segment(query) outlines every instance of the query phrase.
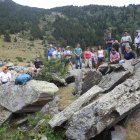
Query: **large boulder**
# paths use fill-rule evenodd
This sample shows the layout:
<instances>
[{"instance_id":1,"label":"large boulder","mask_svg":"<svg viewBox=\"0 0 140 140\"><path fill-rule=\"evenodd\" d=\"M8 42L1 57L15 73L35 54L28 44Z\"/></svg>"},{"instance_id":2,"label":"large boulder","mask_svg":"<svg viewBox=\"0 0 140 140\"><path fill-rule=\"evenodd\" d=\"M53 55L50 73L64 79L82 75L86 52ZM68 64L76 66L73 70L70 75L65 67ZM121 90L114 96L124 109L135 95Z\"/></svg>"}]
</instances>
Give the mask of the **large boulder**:
<instances>
[{"instance_id":1,"label":"large boulder","mask_svg":"<svg viewBox=\"0 0 140 140\"><path fill-rule=\"evenodd\" d=\"M140 106L140 81L136 79L132 80L133 79L128 79L123 83L121 84L116 87L110 92L109 93L102 96L95 101L84 107L78 111L74 113L74 114L71 118L67 128L66 135L69 140L87 140L99 134L104 130L113 126L127 115L128 115L129 111L135 109L139 104Z\"/></svg>"},{"instance_id":2,"label":"large boulder","mask_svg":"<svg viewBox=\"0 0 140 140\"><path fill-rule=\"evenodd\" d=\"M99 84L100 87L104 89L104 92L106 92L110 91L116 86L119 84L120 84L126 80L126 79L130 77L131 73L128 71L121 71L119 72L112 72L109 74L105 75L102 79Z\"/></svg>"},{"instance_id":3,"label":"large boulder","mask_svg":"<svg viewBox=\"0 0 140 140\"><path fill-rule=\"evenodd\" d=\"M102 94L102 89L100 87L96 86L93 87L80 97L70 105L61 112L57 114L49 121L49 125L53 128L57 126L59 126L71 118L72 115L80 109L87 104L92 100L97 97L101 92Z\"/></svg>"},{"instance_id":4,"label":"large boulder","mask_svg":"<svg viewBox=\"0 0 140 140\"><path fill-rule=\"evenodd\" d=\"M40 81L32 80L28 82L27 85L22 86L20 85L14 85L14 83L8 83L1 86L0 87L0 105L6 108L12 112L22 111L23 112L32 112L40 110L46 103L54 99L54 96L57 91L58 91L58 87L53 84L54 83L49 83L44 81Z\"/></svg>"}]
</instances>

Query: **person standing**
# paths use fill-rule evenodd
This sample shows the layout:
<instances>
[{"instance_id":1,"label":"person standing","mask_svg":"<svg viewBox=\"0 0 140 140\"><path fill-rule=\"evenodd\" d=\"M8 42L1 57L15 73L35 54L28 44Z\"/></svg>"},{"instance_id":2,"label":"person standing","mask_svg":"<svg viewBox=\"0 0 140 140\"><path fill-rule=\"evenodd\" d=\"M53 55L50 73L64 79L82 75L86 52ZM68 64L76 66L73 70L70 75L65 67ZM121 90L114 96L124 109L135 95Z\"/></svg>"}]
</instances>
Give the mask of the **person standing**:
<instances>
[{"instance_id":1,"label":"person standing","mask_svg":"<svg viewBox=\"0 0 140 140\"><path fill-rule=\"evenodd\" d=\"M137 31L136 36L134 40L134 43L137 56L138 58L140 55L140 32L139 34Z\"/></svg>"},{"instance_id":2,"label":"person standing","mask_svg":"<svg viewBox=\"0 0 140 140\"><path fill-rule=\"evenodd\" d=\"M77 47L74 49L75 59L75 68L78 69L78 62L80 66L80 70L82 67L82 57L81 59L82 54L82 50L79 43L75 46Z\"/></svg>"},{"instance_id":3,"label":"person standing","mask_svg":"<svg viewBox=\"0 0 140 140\"><path fill-rule=\"evenodd\" d=\"M108 56L108 62L110 62L110 54L114 40L112 37L111 33L109 33L107 38L106 41L107 50Z\"/></svg>"},{"instance_id":4,"label":"person standing","mask_svg":"<svg viewBox=\"0 0 140 140\"><path fill-rule=\"evenodd\" d=\"M99 44L97 53L98 59L98 66L102 64L105 59L105 55L104 51L100 45Z\"/></svg>"},{"instance_id":5,"label":"person standing","mask_svg":"<svg viewBox=\"0 0 140 140\"><path fill-rule=\"evenodd\" d=\"M92 70L92 63L91 56L91 52L89 48L88 47L84 54L85 64L86 67L90 67Z\"/></svg>"},{"instance_id":6,"label":"person standing","mask_svg":"<svg viewBox=\"0 0 140 140\"><path fill-rule=\"evenodd\" d=\"M124 33L124 35L121 39L121 53L122 57L121 55L122 59L124 58L125 49L126 45L127 47L132 41L130 34L129 36L126 30Z\"/></svg>"},{"instance_id":7,"label":"person standing","mask_svg":"<svg viewBox=\"0 0 140 140\"><path fill-rule=\"evenodd\" d=\"M98 66L98 64L97 66L98 60L97 53L93 47L91 50L92 63L92 68L96 68L97 71Z\"/></svg>"},{"instance_id":8,"label":"person standing","mask_svg":"<svg viewBox=\"0 0 140 140\"><path fill-rule=\"evenodd\" d=\"M48 61L49 60L53 57L53 55L54 49L51 43L47 50Z\"/></svg>"}]
</instances>

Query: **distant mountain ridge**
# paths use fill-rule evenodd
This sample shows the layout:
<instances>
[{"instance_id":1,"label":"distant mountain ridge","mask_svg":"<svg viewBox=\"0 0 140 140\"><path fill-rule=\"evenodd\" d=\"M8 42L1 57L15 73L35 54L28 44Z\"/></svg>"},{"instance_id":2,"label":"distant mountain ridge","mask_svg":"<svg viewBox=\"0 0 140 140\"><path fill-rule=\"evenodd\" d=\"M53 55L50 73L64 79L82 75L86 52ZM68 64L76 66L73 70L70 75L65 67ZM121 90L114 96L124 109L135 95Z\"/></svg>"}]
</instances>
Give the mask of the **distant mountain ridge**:
<instances>
[{"instance_id":1,"label":"distant mountain ridge","mask_svg":"<svg viewBox=\"0 0 140 140\"><path fill-rule=\"evenodd\" d=\"M48 43L56 43L62 45L73 45L77 42L81 43L84 47L88 46L97 45L99 44L104 45L104 41L105 35L107 31L112 31L114 38L120 40L121 35L124 30L128 30L132 36L136 29L140 29L140 5L130 5L126 7L104 6L92 5L80 7L74 6L67 6L45 10L47 9L35 8L26 6L22 6L16 3L11 0L0 0L0 34L4 34L8 32L8 33L12 34L20 32L25 31L29 32L33 38L38 38L47 40Z\"/></svg>"}]
</instances>

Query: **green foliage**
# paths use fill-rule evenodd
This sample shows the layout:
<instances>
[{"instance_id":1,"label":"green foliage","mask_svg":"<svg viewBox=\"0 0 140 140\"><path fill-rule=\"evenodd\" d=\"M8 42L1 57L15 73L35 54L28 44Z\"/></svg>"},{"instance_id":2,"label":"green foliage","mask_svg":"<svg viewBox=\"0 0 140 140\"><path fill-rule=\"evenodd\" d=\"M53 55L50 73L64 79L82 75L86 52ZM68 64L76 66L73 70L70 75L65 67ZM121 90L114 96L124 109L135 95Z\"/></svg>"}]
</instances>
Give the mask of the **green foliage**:
<instances>
[{"instance_id":1,"label":"green foliage","mask_svg":"<svg viewBox=\"0 0 140 140\"><path fill-rule=\"evenodd\" d=\"M18 62L23 62L23 58L22 57L18 57L17 55L16 60L17 58Z\"/></svg>"},{"instance_id":2,"label":"green foliage","mask_svg":"<svg viewBox=\"0 0 140 140\"><path fill-rule=\"evenodd\" d=\"M34 115L36 116L31 116L31 114L28 118L30 127L33 128L36 126L39 121L44 119L46 121L42 124L41 125L39 133L32 133L31 131L30 136L31 137L37 139L39 139L44 136L47 136L48 140L64 140L64 130L60 129L56 131L57 130L52 130L48 125L49 120L53 117L49 114L46 115L42 113L39 112Z\"/></svg>"},{"instance_id":3,"label":"green foliage","mask_svg":"<svg viewBox=\"0 0 140 140\"><path fill-rule=\"evenodd\" d=\"M11 38L8 32L6 32L4 36L4 41L7 42L11 42Z\"/></svg>"},{"instance_id":4,"label":"green foliage","mask_svg":"<svg viewBox=\"0 0 140 140\"><path fill-rule=\"evenodd\" d=\"M30 115L28 116L29 126L29 130L27 131L23 131L22 129L18 128L17 129L9 126L10 125L6 124L1 127L0 128L0 140L34 140L32 139L40 140L41 137L45 136L49 139L47 140L64 140L64 133L65 131L61 129L57 130L52 130L48 125L48 121L53 117L50 114L46 115L42 113L38 112L39 113L34 114L34 116ZM38 122L43 119L46 121L41 125L40 130L38 133L33 133L35 132L31 131L38 123Z\"/></svg>"},{"instance_id":5,"label":"green foliage","mask_svg":"<svg viewBox=\"0 0 140 140\"><path fill-rule=\"evenodd\" d=\"M50 81L50 83L53 79L52 77L53 73L57 74L58 76L64 78L66 76L68 69L64 62L60 60L56 59L47 60L46 58L41 62L43 62L43 66L39 74L37 79L40 80Z\"/></svg>"}]
</instances>

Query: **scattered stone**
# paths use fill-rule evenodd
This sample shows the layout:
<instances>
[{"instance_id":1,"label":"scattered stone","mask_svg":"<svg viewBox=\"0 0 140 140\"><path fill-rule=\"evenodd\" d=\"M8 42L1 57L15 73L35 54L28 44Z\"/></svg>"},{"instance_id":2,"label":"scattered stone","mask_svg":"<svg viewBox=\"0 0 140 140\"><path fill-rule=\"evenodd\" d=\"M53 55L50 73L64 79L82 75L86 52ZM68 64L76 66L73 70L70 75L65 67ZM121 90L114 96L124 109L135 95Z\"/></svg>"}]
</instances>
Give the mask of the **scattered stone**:
<instances>
[{"instance_id":1,"label":"scattered stone","mask_svg":"<svg viewBox=\"0 0 140 140\"><path fill-rule=\"evenodd\" d=\"M49 125L53 128L57 126L59 126L71 118L72 115L88 103L96 97L101 93L102 93L102 89L100 87L96 86L93 87L80 97L70 105L61 112L57 114L49 121Z\"/></svg>"},{"instance_id":2,"label":"scattered stone","mask_svg":"<svg viewBox=\"0 0 140 140\"><path fill-rule=\"evenodd\" d=\"M0 107L0 126L6 121L9 119L12 114L13 113L7 110L2 107Z\"/></svg>"},{"instance_id":3,"label":"scattered stone","mask_svg":"<svg viewBox=\"0 0 140 140\"><path fill-rule=\"evenodd\" d=\"M128 79L123 83L121 84L116 87L110 92L102 96L95 101L84 107L78 111L74 113L74 114L71 118L67 128L66 135L69 140L88 140L93 137L94 137L99 134L104 130L113 126L127 115L128 115L129 111L134 109L137 107L136 106L140 105L140 91L139 86L140 88L140 83L137 79L131 80L133 79Z\"/></svg>"},{"instance_id":4,"label":"scattered stone","mask_svg":"<svg viewBox=\"0 0 140 140\"><path fill-rule=\"evenodd\" d=\"M53 115L60 113L59 112L58 104L60 99L58 98L60 97L56 96L53 101L48 102L41 110L42 113L47 114L49 113Z\"/></svg>"},{"instance_id":5,"label":"scattered stone","mask_svg":"<svg viewBox=\"0 0 140 140\"><path fill-rule=\"evenodd\" d=\"M40 129L45 122L47 120L43 119L42 120L41 119L32 131L33 133L37 133L41 130Z\"/></svg>"}]
</instances>

